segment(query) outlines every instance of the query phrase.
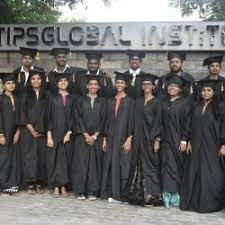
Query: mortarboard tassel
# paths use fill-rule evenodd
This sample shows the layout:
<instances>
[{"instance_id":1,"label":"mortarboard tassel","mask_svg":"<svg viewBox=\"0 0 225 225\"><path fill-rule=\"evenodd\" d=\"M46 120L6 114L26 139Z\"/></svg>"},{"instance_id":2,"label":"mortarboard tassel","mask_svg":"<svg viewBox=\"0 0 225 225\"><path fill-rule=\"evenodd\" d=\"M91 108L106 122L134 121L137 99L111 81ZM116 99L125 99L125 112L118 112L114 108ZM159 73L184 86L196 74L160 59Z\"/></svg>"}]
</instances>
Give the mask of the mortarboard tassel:
<instances>
[{"instance_id":1,"label":"mortarboard tassel","mask_svg":"<svg viewBox=\"0 0 225 225\"><path fill-rule=\"evenodd\" d=\"M38 51L35 57L35 58L38 62L40 59L40 53Z\"/></svg>"},{"instance_id":2,"label":"mortarboard tassel","mask_svg":"<svg viewBox=\"0 0 225 225\"><path fill-rule=\"evenodd\" d=\"M224 87L222 82L221 89L222 93L224 91Z\"/></svg>"},{"instance_id":3,"label":"mortarboard tassel","mask_svg":"<svg viewBox=\"0 0 225 225\"><path fill-rule=\"evenodd\" d=\"M190 88L190 94L193 94L193 88L191 83Z\"/></svg>"},{"instance_id":4,"label":"mortarboard tassel","mask_svg":"<svg viewBox=\"0 0 225 225\"><path fill-rule=\"evenodd\" d=\"M18 76L18 83L22 82L21 81L21 73L19 73Z\"/></svg>"}]
</instances>

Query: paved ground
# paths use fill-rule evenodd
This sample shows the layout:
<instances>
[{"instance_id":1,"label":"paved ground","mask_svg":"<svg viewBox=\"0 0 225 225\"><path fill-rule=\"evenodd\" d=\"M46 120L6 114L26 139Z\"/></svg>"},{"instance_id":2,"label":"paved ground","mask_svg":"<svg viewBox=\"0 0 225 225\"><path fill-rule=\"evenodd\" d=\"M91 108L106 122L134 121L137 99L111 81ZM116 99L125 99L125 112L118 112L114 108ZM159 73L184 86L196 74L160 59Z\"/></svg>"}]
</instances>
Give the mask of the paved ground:
<instances>
[{"instance_id":1,"label":"paved ground","mask_svg":"<svg viewBox=\"0 0 225 225\"><path fill-rule=\"evenodd\" d=\"M122 204L110 203L103 201L97 201L93 202L87 201L78 201L72 196L68 198L63 198L55 199L47 194L36 196L30 196L25 193L20 193L15 196L7 197L0 196L0 225L76 225L80 224L85 225L125 225L129 224L142 225L148 224L157 225L171 224L172 225L216 225L225 224L225 211L211 214L202 214L187 212L183 212L177 209L172 209L145 207L140 207Z\"/></svg>"}]
</instances>

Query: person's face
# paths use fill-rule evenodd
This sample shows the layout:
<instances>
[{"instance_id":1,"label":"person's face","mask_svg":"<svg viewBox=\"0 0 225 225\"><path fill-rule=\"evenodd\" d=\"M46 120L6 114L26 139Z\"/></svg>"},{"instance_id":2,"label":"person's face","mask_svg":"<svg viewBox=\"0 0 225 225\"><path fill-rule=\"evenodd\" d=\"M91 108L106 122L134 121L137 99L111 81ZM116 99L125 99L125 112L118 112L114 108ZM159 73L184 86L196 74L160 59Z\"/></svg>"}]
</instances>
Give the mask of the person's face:
<instances>
[{"instance_id":1,"label":"person's face","mask_svg":"<svg viewBox=\"0 0 225 225\"><path fill-rule=\"evenodd\" d=\"M97 80L90 80L87 84L88 93L92 94L96 94L100 87L99 88L99 84Z\"/></svg>"},{"instance_id":2,"label":"person's face","mask_svg":"<svg viewBox=\"0 0 225 225\"><path fill-rule=\"evenodd\" d=\"M208 68L209 70L209 72L210 74L215 76L220 74L221 68L221 64L217 62L213 62L215 63L211 63Z\"/></svg>"},{"instance_id":3,"label":"person's face","mask_svg":"<svg viewBox=\"0 0 225 225\"><path fill-rule=\"evenodd\" d=\"M179 85L175 84L169 84L168 88L168 92L169 96L174 97L179 96L181 92L181 89Z\"/></svg>"},{"instance_id":4,"label":"person's face","mask_svg":"<svg viewBox=\"0 0 225 225\"><path fill-rule=\"evenodd\" d=\"M33 62L33 58L31 56L27 55L23 55L21 61L23 66L27 67L27 68L31 67Z\"/></svg>"},{"instance_id":5,"label":"person's face","mask_svg":"<svg viewBox=\"0 0 225 225\"><path fill-rule=\"evenodd\" d=\"M134 70L138 69L139 68L140 68L142 62L141 58L140 58L137 56L132 56L129 60L130 68Z\"/></svg>"},{"instance_id":6,"label":"person's face","mask_svg":"<svg viewBox=\"0 0 225 225\"><path fill-rule=\"evenodd\" d=\"M67 62L67 55L65 54L59 54L55 56L55 60L56 64L57 65L61 67L65 66Z\"/></svg>"},{"instance_id":7,"label":"person's face","mask_svg":"<svg viewBox=\"0 0 225 225\"><path fill-rule=\"evenodd\" d=\"M201 91L201 95L204 101L205 99L207 101L212 99L215 93L212 87L203 87Z\"/></svg>"},{"instance_id":8,"label":"person's face","mask_svg":"<svg viewBox=\"0 0 225 225\"><path fill-rule=\"evenodd\" d=\"M173 58L169 60L169 64L170 70L176 73L180 72L182 69L182 60L178 58Z\"/></svg>"},{"instance_id":9,"label":"person's face","mask_svg":"<svg viewBox=\"0 0 225 225\"><path fill-rule=\"evenodd\" d=\"M42 80L39 74L36 74L32 76L30 80L30 83L33 88L40 88L42 83Z\"/></svg>"},{"instance_id":10,"label":"person's face","mask_svg":"<svg viewBox=\"0 0 225 225\"><path fill-rule=\"evenodd\" d=\"M87 69L91 72L96 72L100 67L100 62L96 59L90 59L89 61L88 59L87 65Z\"/></svg>"},{"instance_id":11,"label":"person's face","mask_svg":"<svg viewBox=\"0 0 225 225\"><path fill-rule=\"evenodd\" d=\"M144 93L145 94L152 93L154 89L154 85L149 81L143 81L142 84L142 89Z\"/></svg>"},{"instance_id":12,"label":"person's face","mask_svg":"<svg viewBox=\"0 0 225 225\"><path fill-rule=\"evenodd\" d=\"M119 92L123 92L125 90L126 86L126 82L122 80L116 80L115 83L115 87L118 93Z\"/></svg>"},{"instance_id":13,"label":"person's face","mask_svg":"<svg viewBox=\"0 0 225 225\"><path fill-rule=\"evenodd\" d=\"M14 91L16 86L15 81L6 81L3 86L3 88L5 91L12 92Z\"/></svg>"},{"instance_id":14,"label":"person's face","mask_svg":"<svg viewBox=\"0 0 225 225\"><path fill-rule=\"evenodd\" d=\"M60 90L67 90L68 84L68 79L64 78L62 78L58 81L57 85Z\"/></svg>"}]
</instances>

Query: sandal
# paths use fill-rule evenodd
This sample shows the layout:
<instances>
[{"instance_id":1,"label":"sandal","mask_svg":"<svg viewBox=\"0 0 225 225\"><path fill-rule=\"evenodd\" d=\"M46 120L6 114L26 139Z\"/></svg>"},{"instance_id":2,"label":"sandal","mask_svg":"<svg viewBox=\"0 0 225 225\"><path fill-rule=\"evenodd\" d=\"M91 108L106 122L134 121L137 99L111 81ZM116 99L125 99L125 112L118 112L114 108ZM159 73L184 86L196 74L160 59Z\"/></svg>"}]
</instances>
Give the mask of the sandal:
<instances>
[{"instance_id":1,"label":"sandal","mask_svg":"<svg viewBox=\"0 0 225 225\"><path fill-rule=\"evenodd\" d=\"M36 185L36 190L37 194L43 194L44 192L44 191L41 186L42 185Z\"/></svg>"}]
</instances>

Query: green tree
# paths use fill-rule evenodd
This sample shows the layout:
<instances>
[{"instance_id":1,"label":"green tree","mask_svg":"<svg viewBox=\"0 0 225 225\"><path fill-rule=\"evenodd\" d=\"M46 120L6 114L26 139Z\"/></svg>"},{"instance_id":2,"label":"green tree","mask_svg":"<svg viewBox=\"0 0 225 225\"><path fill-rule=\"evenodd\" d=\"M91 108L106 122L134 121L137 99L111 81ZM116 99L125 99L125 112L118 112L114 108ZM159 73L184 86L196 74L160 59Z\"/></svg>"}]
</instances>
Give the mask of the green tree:
<instances>
[{"instance_id":1,"label":"green tree","mask_svg":"<svg viewBox=\"0 0 225 225\"><path fill-rule=\"evenodd\" d=\"M0 23L11 23L13 22L9 7L8 6L5 0L0 0Z\"/></svg>"},{"instance_id":2,"label":"green tree","mask_svg":"<svg viewBox=\"0 0 225 225\"><path fill-rule=\"evenodd\" d=\"M7 13L9 20L4 20L4 14L0 13L0 23L11 23L12 21L15 23L53 23L57 22L59 17L61 13L59 9L60 6L67 6L71 9L74 9L77 5L78 4L86 4L86 0L7 0L7 2L4 0L0 0L0 4L2 2L4 5L6 10L3 12ZM110 4L110 0L102 0L106 5Z\"/></svg>"},{"instance_id":3,"label":"green tree","mask_svg":"<svg viewBox=\"0 0 225 225\"><path fill-rule=\"evenodd\" d=\"M184 16L191 16L194 12L198 12L199 13L199 17L203 19L203 20L214 21L224 21L225 19L225 1L223 0L169 0L170 7L171 6L177 8L181 10L181 15Z\"/></svg>"}]
</instances>

